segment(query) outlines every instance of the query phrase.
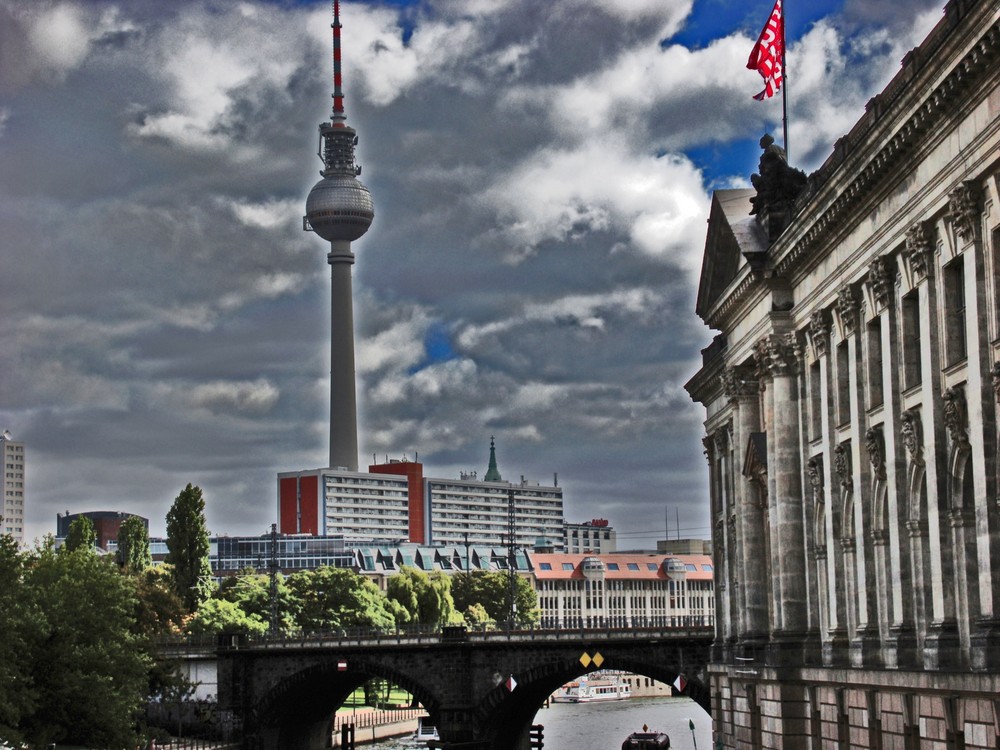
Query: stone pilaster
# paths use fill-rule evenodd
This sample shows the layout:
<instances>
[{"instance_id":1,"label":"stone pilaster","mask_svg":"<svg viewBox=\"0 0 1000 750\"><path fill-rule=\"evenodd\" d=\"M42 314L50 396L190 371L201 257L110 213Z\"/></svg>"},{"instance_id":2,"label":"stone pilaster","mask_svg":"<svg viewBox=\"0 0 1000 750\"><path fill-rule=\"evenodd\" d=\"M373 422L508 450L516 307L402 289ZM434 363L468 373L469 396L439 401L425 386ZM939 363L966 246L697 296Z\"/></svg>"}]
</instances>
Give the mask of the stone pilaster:
<instances>
[{"instance_id":1,"label":"stone pilaster","mask_svg":"<svg viewBox=\"0 0 1000 750\"><path fill-rule=\"evenodd\" d=\"M776 634L792 648L798 648L798 658L801 659L801 644L808 629L804 539L801 477L802 471L799 438L798 370L801 352L794 334L780 335L772 334L765 339L761 350L766 351L766 364L773 394L773 421L768 436L768 469L775 495L772 504L776 517L777 538L771 540L777 554L773 555L777 562L777 603L780 613L780 630Z\"/></svg>"}]
</instances>

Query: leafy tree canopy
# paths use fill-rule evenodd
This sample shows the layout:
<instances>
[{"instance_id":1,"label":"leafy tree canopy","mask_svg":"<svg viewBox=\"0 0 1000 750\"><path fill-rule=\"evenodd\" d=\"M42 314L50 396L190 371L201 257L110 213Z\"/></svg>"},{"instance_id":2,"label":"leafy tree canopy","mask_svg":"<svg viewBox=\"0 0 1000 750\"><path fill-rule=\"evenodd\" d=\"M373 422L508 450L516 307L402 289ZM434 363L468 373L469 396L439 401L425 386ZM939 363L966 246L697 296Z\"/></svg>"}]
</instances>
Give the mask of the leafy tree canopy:
<instances>
[{"instance_id":1,"label":"leafy tree canopy","mask_svg":"<svg viewBox=\"0 0 1000 750\"><path fill-rule=\"evenodd\" d=\"M211 573L209 558L210 545L205 516L205 502L200 488L189 483L176 498L166 517L168 554L166 562L172 565L175 589L189 610L193 612L212 590Z\"/></svg>"},{"instance_id":2,"label":"leafy tree canopy","mask_svg":"<svg viewBox=\"0 0 1000 750\"><path fill-rule=\"evenodd\" d=\"M95 530L91 519L86 516L80 516L70 524L65 541L65 549L68 551L74 551L80 549L91 550L95 548L97 539Z\"/></svg>"},{"instance_id":3,"label":"leafy tree canopy","mask_svg":"<svg viewBox=\"0 0 1000 750\"><path fill-rule=\"evenodd\" d=\"M475 570L470 573L463 572L457 573L452 577L451 589L455 608L468 616L470 606L481 605L490 619L496 622L505 622L508 618L509 577L507 571L489 571ZM515 624L519 626L525 626L537 623L540 618L537 597L528 580L521 576L516 576L515 603L516 607Z\"/></svg>"},{"instance_id":4,"label":"leafy tree canopy","mask_svg":"<svg viewBox=\"0 0 1000 750\"><path fill-rule=\"evenodd\" d=\"M212 598L201 603L197 612L187 625L187 631L192 634L247 633L261 635L267 632L268 623L256 614L248 615L238 604L221 599Z\"/></svg>"},{"instance_id":5,"label":"leafy tree canopy","mask_svg":"<svg viewBox=\"0 0 1000 750\"><path fill-rule=\"evenodd\" d=\"M395 618L382 591L372 582L348 569L328 567L321 567L313 571L303 571L292 574L288 579L288 585L297 602L295 620L298 627L307 630L323 630L362 627L388 630L395 626Z\"/></svg>"},{"instance_id":6,"label":"leafy tree canopy","mask_svg":"<svg viewBox=\"0 0 1000 750\"><path fill-rule=\"evenodd\" d=\"M396 602L406 611L409 616L407 621L434 626L447 624L455 618L455 607L451 592L451 580L444 574L439 571L428 574L418 569L402 566L398 574L388 578L386 595L391 600Z\"/></svg>"},{"instance_id":7,"label":"leafy tree canopy","mask_svg":"<svg viewBox=\"0 0 1000 750\"><path fill-rule=\"evenodd\" d=\"M131 516L123 522L118 533L118 561L122 568L129 573L140 573L151 566L152 562L148 532L145 524L142 519L136 516Z\"/></svg>"},{"instance_id":8,"label":"leafy tree canopy","mask_svg":"<svg viewBox=\"0 0 1000 750\"><path fill-rule=\"evenodd\" d=\"M37 710L21 718L21 726L29 743L39 747L54 742L94 747L130 747L137 741L136 724L144 702L152 660L147 643L134 628L137 605L134 583L120 575L113 561L82 549L56 554L49 548L39 551L26 568L22 592L32 604L34 637L29 652Z\"/></svg>"}]
</instances>

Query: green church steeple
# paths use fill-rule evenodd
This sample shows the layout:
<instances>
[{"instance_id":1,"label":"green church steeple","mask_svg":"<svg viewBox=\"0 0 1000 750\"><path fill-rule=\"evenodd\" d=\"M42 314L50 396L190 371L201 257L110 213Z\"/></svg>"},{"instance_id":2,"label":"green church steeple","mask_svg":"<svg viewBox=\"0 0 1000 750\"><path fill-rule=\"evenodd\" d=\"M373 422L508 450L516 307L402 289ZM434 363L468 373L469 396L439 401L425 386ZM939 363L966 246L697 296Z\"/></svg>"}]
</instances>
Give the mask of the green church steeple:
<instances>
[{"instance_id":1,"label":"green church steeple","mask_svg":"<svg viewBox=\"0 0 1000 750\"><path fill-rule=\"evenodd\" d=\"M488 469L484 478L484 481L503 481L498 469L495 452L494 438L491 435L490 456Z\"/></svg>"}]
</instances>

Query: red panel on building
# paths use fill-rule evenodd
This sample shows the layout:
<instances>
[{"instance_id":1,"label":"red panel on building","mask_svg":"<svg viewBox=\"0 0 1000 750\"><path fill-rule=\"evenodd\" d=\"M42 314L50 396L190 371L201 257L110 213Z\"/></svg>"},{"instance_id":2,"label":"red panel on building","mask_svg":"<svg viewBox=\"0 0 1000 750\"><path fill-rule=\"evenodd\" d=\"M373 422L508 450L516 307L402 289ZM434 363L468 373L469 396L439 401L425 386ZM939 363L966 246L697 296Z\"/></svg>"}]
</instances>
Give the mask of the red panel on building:
<instances>
[{"instance_id":1,"label":"red panel on building","mask_svg":"<svg viewBox=\"0 0 1000 750\"><path fill-rule=\"evenodd\" d=\"M422 464L418 462L400 461L395 461L385 464L374 464L369 466L369 472L403 476L407 477L408 497L408 541L412 543L421 544L425 543L424 529L425 525Z\"/></svg>"},{"instance_id":2,"label":"red panel on building","mask_svg":"<svg viewBox=\"0 0 1000 750\"><path fill-rule=\"evenodd\" d=\"M314 474L300 477L299 482L300 506L299 532L319 536L321 532L319 518L320 499L318 493L319 477Z\"/></svg>"},{"instance_id":3,"label":"red panel on building","mask_svg":"<svg viewBox=\"0 0 1000 750\"><path fill-rule=\"evenodd\" d=\"M292 534L297 533L297 477L287 477L279 479L279 514L278 529L281 534Z\"/></svg>"},{"instance_id":4,"label":"red panel on building","mask_svg":"<svg viewBox=\"0 0 1000 750\"><path fill-rule=\"evenodd\" d=\"M284 534L302 533L316 535L320 535L318 491L318 476L314 474L296 477L284 477L279 480L279 531Z\"/></svg>"}]
</instances>

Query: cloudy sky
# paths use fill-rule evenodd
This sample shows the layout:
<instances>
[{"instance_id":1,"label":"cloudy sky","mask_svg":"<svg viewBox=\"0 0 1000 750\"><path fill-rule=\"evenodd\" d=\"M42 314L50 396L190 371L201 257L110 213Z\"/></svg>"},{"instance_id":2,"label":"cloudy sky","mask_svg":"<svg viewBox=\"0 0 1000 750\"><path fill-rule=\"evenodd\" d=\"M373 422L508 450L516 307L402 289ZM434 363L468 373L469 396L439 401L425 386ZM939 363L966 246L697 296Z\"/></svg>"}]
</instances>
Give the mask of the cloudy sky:
<instances>
[{"instance_id":1,"label":"cloudy sky","mask_svg":"<svg viewBox=\"0 0 1000 750\"><path fill-rule=\"evenodd\" d=\"M485 469L493 435L503 478L563 485L567 520L610 519L623 549L649 545L679 518L682 535L708 536L707 471L701 444L703 412L683 391L712 335L693 311L711 190L748 185L764 131L780 132L781 100L754 101L763 81L744 65L773 0L421 0L414 2L343 5L346 111L360 138L358 158L376 203L376 223L354 249L361 460L418 456L431 477ZM321 467L327 461L329 273L324 242L301 228L305 197L318 176L317 125L329 116L331 83L329 3L0 0L0 426L27 445L27 539L54 531L56 512L113 509L145 514L159 535L170 503L188 481L204 488L212 533L263 533L275 517L276 472ZM942 0L814 0L788 3L790 152L793 164L813 171L941 16Z\"/></svg>"}]
</instances>

